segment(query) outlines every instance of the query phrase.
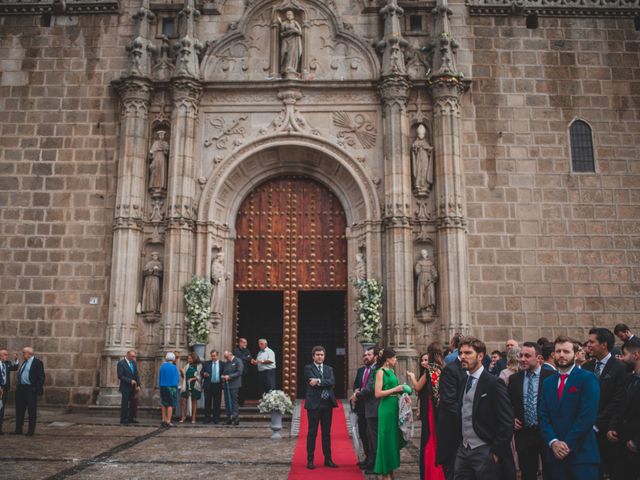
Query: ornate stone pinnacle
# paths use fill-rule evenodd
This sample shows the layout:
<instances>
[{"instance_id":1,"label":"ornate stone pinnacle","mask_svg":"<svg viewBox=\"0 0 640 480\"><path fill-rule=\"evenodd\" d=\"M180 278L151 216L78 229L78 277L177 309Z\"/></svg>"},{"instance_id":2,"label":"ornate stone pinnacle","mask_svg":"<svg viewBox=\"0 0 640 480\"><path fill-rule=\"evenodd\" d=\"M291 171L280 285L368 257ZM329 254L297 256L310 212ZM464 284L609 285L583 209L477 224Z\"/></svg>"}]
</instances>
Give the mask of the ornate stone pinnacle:
<instances>
[{"instance_id":1,"label":"ornate stone pinnacle","mask_svg":"<svg viewBox=\"0 0 640 480\"><path fill-rule=\"evenodd\" d=\"M397 0L387 0L386 6L381 9L380 14L385 18L384 29L384 37L377 45L378 50L382 53L383 57L382 66L382 76L399 75L406 75L406 68L404 60L404 51L408 43L402 36L402 31L400 22L400 18L404 12L402 8L398 6Z\"/></svg>"},{"instance_id":2,"label":"ornate stone pinnacle","mask_svg":"<svg viewBox=\"0 0 640 480\"><path fill-rule=\"evenodd\" d=\"M204 47L196 37L195 30L195 25L200 13L195 7L194 0L185 0L185 4L178 16L180 24L182 35L174 46L176 53L176 61L173 76L190 77L200 79L199 56L203 51Z\"/></svg>"},{"instance_id":3,"label":"ornate stone pinnacle","mask_svg":"<svg viewBox=\"0 0 640 480\"><path fill-rule=\"evenodd\" d=\"M138 34L126 48L128 55L128 68L125 77L137 76L138 77L149 77L151 73L152 56L156 53L157 48L149 39L150 26L155 20L155 16L149 8L149 0L143 0L140 9L133 15L133 19L138 23Z\"/></svg>"},{"instance_id":4,"label":"ornate stone pinnacle","mask_svg":"<svg viewBox=\"0 0 640 480\"><path fill-rule=\"evenodd\" d=\"M428 78L429 83L444 81L453 81L462 82L463 74L458 71L456 65L455 56L458 46L457 42L452 38L449 20L449 15L453 13L448 6L447 0L437 0L437 4L433 11L434 16L436 20L434 34L435 35L427 49L432 51L432 70Z\"/></svg>"}]
</instances>

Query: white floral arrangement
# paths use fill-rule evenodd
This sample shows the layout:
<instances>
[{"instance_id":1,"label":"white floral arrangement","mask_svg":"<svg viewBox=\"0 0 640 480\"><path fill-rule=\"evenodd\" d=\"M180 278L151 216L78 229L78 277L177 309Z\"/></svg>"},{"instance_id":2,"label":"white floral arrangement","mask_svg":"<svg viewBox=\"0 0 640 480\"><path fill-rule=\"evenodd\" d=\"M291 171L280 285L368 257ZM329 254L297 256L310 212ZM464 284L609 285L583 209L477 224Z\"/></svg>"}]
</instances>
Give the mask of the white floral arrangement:
<instances>
[{"instance_id":1,"label":"white floral arrangement","mask_svg":"<svg viewBox=\"0 0 640 480\"><path fill-rule=\"evenodd\" d=\"M287 396L283 390L273 390L264 394L263 395L258 405L259 413L269 413L273 411L278 411L282 414L292 414L294 410L294 407L292 402L288 395Z\"/></svg>"},{"instance_id":2,"label":"white floral arrangement","mask_svg":"<svg viewBox=\"0 0 640 480\"><path fill-rule=\"evenodd\" d=\"M380 338L383 287L376 279L369 279L367 280L357 280L354 284L358 292L355 309L357 316L357 326L358 338L360 342L373 343L379 342Z\"/></svg>"},{"instance_id":3,"label":"white floral arrangement","mask_svg":"<svg viewBox=\"0 0 640 480\"><path fill-rule=\"evenodd\" d=\"M189 283L184 286L184 298L186 307L187 327L187 333L189 345L201 343L207 343L209 332L210 306L210 297L212 286L206 279L199 278L194 275Z\"/></svg>"}]
</instances>

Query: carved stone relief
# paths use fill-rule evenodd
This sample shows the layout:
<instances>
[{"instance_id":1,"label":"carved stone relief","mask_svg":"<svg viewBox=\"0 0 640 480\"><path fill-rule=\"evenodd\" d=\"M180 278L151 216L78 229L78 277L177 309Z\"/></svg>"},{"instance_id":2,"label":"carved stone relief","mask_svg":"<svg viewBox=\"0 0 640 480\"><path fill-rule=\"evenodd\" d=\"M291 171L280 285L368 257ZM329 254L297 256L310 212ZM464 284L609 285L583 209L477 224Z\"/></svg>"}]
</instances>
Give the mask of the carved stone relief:
<instances>
[{"instance_id":1,"label":"carved stone relief","mask_svg":"<svg viewBox=\"0 0 640 480\"><path fill-rule=\"evenodd\" d=\"M338 145L343 146L347 145L354 148L359 148L370 149L375 145L376 141L377 131L375 125L375 121L365 114L357 113L352 117L348 112L334 112L332 116L333 124L340 129L337 134L338 140Z\"/></svg>"},{"instance_id":2,"label":"carved stone relief","mask_svg":"<svg viewBox=\"0 0 640 480\"><path fill-rule=\"evenodd\" d=\"M220 322L223 316L224 305L226 294L227 281L230 277L229 273L225 271L224 260L224 255L221 248L213 248L212 257L210 279L212 286L210 305L212 322L214 326Z\"/></svg>"},{"instance_id":3,"label":"carved stone relief","mask_svg":"<svg viewBox=\"0 0 640 480\"><path fill-rule=\"evenodd\" d=\"M245 125L249 115L245 114L230 118L228 115L223 116L219 115L212 118L207 118L207 125L208 131L204 143L205 148L213 146L219 150L226 150L231 139L233 146L239 146L246 133L246 129Z\"/></svg>"}]
</instances>

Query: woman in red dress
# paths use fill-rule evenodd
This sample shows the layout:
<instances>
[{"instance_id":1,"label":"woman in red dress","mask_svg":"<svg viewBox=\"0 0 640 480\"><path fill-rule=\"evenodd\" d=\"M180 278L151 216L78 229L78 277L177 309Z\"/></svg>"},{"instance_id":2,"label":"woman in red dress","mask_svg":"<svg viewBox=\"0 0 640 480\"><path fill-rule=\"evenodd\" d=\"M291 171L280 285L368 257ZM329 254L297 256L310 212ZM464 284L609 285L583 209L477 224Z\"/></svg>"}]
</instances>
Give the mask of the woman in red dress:
<instances>
[{"instance_id":1,"label":"woman in red dress","mask_svg":"<svg viewBox=\"0 0 640 480\"><path fill-rule=\"evenodd\" d=\"M422 425L421 433L420 480L446 480L441 466L436 466L435 458L436 454L436 440L435 417L439 400L439 381L444 362L442 348L438 342L432 342L427 349L427 353L420 356L421 375L418 381L412 372L406 372L414 389L418 392L420 417Z\"/></svg>"}]
</instances>

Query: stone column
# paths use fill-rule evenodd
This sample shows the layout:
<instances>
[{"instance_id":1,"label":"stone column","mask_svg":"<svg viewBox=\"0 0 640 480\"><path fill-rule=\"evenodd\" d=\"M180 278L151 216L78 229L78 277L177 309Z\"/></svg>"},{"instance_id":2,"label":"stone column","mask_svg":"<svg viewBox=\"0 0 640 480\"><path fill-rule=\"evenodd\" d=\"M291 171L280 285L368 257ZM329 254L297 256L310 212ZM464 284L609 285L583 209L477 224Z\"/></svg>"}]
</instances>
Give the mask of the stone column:
<instances>
[{"instance_id":1,"label":"stone column","mask_svg":"<svg viewBox=\"0 0 640 480\"><path fill-rule=\"evenodd\" d=\"M178 77L173 79L171 84L173 100L173 107L171 125L171 148L169 161L167 199L167 217L168 221L165 237L165 257L163 295L164 302L163 321L163 350L184 350L186 346L183 287L189 282L194 269L194 227L196 215L196 180L194 152L199 102L202 89L199 81L186 77Z\"/></svg>"},{"instance_id":2,"label":"stone column","mask_svg":"<svg viewBox=\"0 0 640 480\"><path fill-rule=\"evenodd\" d=\"M433 140L435 155L435 183L440 290L440 316L446 340L456 331L468 335L470 326L469 295L469 274L466 222L466 206L463 165L461 151L461 128L460 124L461 104L461 97L466 88L463 76L456 68L455 53L458 45L452 37L450 30L449 17L452 13L445 0L438 0L434 13L436 27L434 32L435 37L432 43L433 55L433 71L428 79L433 105Z\"/></svg>"},{"instance_id":3,"label":"stone column","mask_svg":"<svg viewBox=\"0 0 640 480\"><path fill-rule=\"evenodd\" d=\"M100 394L96 402L100 405L108 405L120 403L116 371L116 363L130 349L135 348L136 330L136 306L140 296L140 276L139 267L142 242L142 219L144 203L148 145L148 113L153 84L148 78L138 77L129 77L114 83L121 99L120 141L118 159L117 191L113 229L113 241L109 312L105 346L101 368Z\"/></svg>"},{"instance_id":4,"label":"stone column","mask_svg":"<svg viewBox=\"0 0 640 480\"><path fill-rule=\"evenodd\" d=\"M417 353L414 348L413 329L413 275L411 211L412 200L409 137L409 122L406 108L411 84L407 78L403 52L408 43L402 36L400 18L403 13L396 0L387 0L386 6L379 12L385 20L384 36L378 45L383 57L380 90L383 108L384 156L384 195L385 209L383 218L385 251L384 266L386 293L386 343L396 349L399 363L398 370L402 376L407 369L414 369Z\"/></svg>"}]
</instances>

